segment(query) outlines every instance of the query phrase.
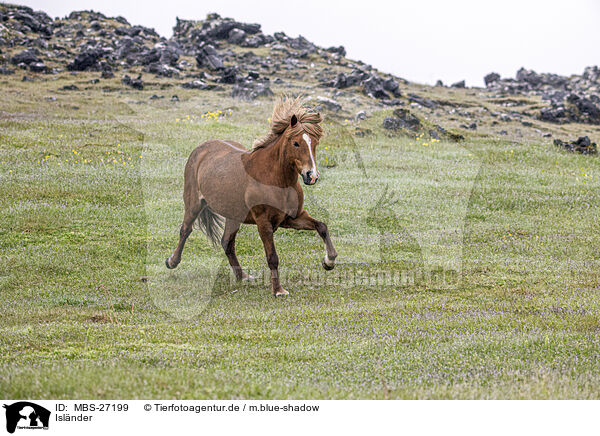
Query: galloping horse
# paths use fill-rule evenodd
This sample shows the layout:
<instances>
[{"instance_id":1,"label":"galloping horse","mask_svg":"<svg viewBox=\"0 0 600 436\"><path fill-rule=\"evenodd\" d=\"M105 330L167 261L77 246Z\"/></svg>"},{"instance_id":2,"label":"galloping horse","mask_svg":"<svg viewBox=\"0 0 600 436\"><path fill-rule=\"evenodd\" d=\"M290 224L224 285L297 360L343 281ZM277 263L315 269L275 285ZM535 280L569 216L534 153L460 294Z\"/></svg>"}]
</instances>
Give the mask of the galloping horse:
<instances>
[{"instance_id":1,"label":"galloping horse","mask_svg":"<svg viewBox=\"0 0 600 436\"><path fill-rule=\"evenodd\" d=\"M240 144L234 141L210 140L197 147L191 154L185 166L183 195L185 210L178 247L166 261L167 268L175 268L180 262L184 245L197 219L200 227L214 244L218 243L220 230L223 229L221 244L237 280L248 280L253 278L242 270L235 253L235 238L241 224L256 224L264 246L267 262L271 271L272 289L275 296L286 295L287 291L281 286L278 271L279 261L272 236L279 227L301 230L316 230L325 243L326 251L322 264L327 271L333 269L337 253L331 241L327 226L309 215L303 208L303 191L298 178L299 173L306 185L315 185L319 176L315 159L315 151L323 133L320 114L308 109L300 98L295 99L283 97L274 106L269 135L255 142L252 151L248 151Z\"/></svg>"}]
</instances>

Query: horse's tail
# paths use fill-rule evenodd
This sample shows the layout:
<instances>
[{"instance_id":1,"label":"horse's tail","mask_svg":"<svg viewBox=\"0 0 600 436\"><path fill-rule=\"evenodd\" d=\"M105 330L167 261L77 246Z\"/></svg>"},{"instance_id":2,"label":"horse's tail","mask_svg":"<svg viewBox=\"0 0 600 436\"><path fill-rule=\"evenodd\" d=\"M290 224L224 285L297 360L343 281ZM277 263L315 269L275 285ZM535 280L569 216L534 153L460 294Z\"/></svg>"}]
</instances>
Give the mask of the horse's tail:
<instances>
[{"instance_id":1,"label":"horse's tail","mask_svg":"<svg viewBox=\"0 0 600 436\"><path fill-rule=\"evenodd\" d=\"M200 229L215 246L219 246L224 227L224 218L213 211L208 205L205 199L203 197L200 201L200 211L198 215L197 222Z\"/></svg>"}]
</instances>

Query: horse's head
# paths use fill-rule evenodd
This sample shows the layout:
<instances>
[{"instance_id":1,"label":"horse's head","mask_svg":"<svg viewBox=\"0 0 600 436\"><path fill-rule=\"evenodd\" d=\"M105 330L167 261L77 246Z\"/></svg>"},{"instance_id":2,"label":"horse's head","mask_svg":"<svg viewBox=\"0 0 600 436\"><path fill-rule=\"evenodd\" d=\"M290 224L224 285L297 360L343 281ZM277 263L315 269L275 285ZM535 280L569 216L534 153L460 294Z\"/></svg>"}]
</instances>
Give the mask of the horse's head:
<instances>
[{"instance_id":1,"label":"horse's head","mask_svg":"<svg viewBox=\"0 0 600 436\"><path fill-rule=\"evenodd\" d=\"M319 175L315 158L315 154L319 139L306 133L303 129L298 129L298 120L296 115L292 115L290 122L290 134L285 145L287 149L286 154L287 159L295 166L298 172L302 176L303 180L306 185L313 185L317 182Z\"/></svg>"}]
</instances>

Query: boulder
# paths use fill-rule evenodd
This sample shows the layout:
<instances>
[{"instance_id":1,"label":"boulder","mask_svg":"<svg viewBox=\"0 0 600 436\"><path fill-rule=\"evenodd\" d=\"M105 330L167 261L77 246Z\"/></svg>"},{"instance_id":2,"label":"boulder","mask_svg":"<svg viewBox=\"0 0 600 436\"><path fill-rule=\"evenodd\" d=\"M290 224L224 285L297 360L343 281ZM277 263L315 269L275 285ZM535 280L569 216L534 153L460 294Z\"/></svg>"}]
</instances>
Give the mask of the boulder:
<instances>
[{"instance_id":1,"label":"boulder","mask_svg":"<svg viewBox=\"0 0 600 436\"><path fill-rule=\"evenodd\" d=\"M224 68L224 65L222 59L218 54L215 48L212 45L208 44L202 47L196 58L197 63L199 67L204 67L208 68L212 70L220 70Z\"/></svg>"},{"instance_id":2,"label":"boulder","mask_svg":"<svg viewBox=\"0 0 600 436\"><path fill-rule=\"evenodd\" d=\"M44 63L40 62L35 62L37 63L33 63L29 64L30 71L35 72L46 72L49 70L48 69Z\"/></svg>"},{"instance_id":3,"label":"boulder","mask_svg":"<svg viewBox=\"0 0 600 436\"><path fill-rule=\"evenodd\" d=\"M384 99L389 97L385 90L383 86L383 81L375 76L373 76L363 82L364 93L370 97L380 99Z\"/></svg>"},{"instance_id":4,"label":"boulder","mask_svg":"<svg viewBox=\"0 0 600 436\"><path fill-rule=\"evenodd\" d=\"M124 75L121 81L124 85L129 86L135 89L142 90L143 90L144 87L142 79L142 75L140 74L136 79L132 79L129 75Z\"/></svg>"},{"instance_id":5,"label":"boulder","mask_svg":"<svg viewBox=\"0 0 600 436\"><path fill-rule=\"evenodd\" d=\"M386 117L383 122L383 128L389 130L398 130L400 127L400 122L398 118L390 116Z\"/></svg>"},{"instance_id":6,"label":"boulder","mask_svg":"<svg viewBox=\"0 0 600 436\"><path fill-rule=\"evenodd\" d=\"M543 78L533 70L529 70L522 68L517 71L516 77L517 81L526 82L534 88L538 86L543 83Z\"/></svg>"},{"instance_id":7,"label":"boulder","mask_svg":"<svg viewBox=\"0 0 600 436\"><path fill-rule=\"evenodd\" d=\"M409 101L413 103L416 103L424 107L432 109L437 107L439 105L438 104L431 100L427 98L418 96L418 95L409 92L408 97Z\"/></svg>"},{"instance_id":8,"label":"boulder","mask_svg":"<svg viewBox=\"0 0 600 436\"><path fill-rule=\"evenodd\" d=\"M387 79L383 81L383 86L385 90L392 93L394 97L399 97L402 95L399 89L399 84L396 80L392 78Z\"/></svg>"},{"instance_id":9,"label":"boulder","mask_svg":"<svg viewBox=\"0 0 600 436\"><path fill-rule=\"evenodd\" d=\"M273 93L267 84L253 81L246 80L238 84L234 85L231 94L232 97L241 99L246 100L253 100L259 97L269 97L274 95Z\"/></svg>"},{"instance_id":10,"label":"boulder","mask_svg":"<svg viewBox=\"0 0 600 436\"><path fill-rule=\"evenodd\" d=\"M345 47L340 45L341 46L335 47L329 47L329 48L325 50L330 53L338 54L338 55L343 57L346 56L346 52Z\"/></svg>"},{"instance_id":11,"label":"boulder","mask_svg":"<svg viewBox=\"0 0 600 436\"><path fill-rule=\"evenodd\" d=\"M225 67L222 71L221 77L218 79L219 83L232 84L236 83L241 80L241 76L239 75L239 71L237 65L232 67Z\"/></svg>"},{"instance_id":12,"label":"boulder","mask_svg":"<svg viewBox=\"0 0 600 436\"><path fill-rule=\"evenodd\" d=\"M497 73L493 72L488 74L484 77L484 81L486 86L487 87L501 79L501 76Z\"/></svg>"},{"instance_id":13,"label":"boulder","mask_svg":"<svg viewBox=\"0 0 600 436\"><path fill-rule=\"evenodd\" d=\"M159 63L161 62L157 62L149 65L143 70L146 72L152 73L157 76L164 77L173 77L179 75L179 70L167 64Z\"/></svg>"},{"instance_id":14,"label":"boulder","mask_svg":"<svg viewBox=\"0 0 600 436\"><path fill-rule=\"evenodd\" d=\"M393 111L393 115L399 120L400 127L413 131L418 131L421 127L421 122L418 117L410 113L409 109L399 108Z\"/></svg>"},{"instance_id":15,"label":"boulder","mask_svg":"<svg viewBox=\"0 0 600 436\"><path fill-rule=\"evenodd\" d=\"M94 48L86 48L78 54L72 62L67 65L67 69L71 71L99 70L99 66L98 62L103 55L104 55L104 51L102 49Z\"/></svg>"},{"instance_id":16,"label":"boulder","mask_svg":"<svg viewBox=\"0 0 600 436\"><path fill-rule=\"evenodd\" d=\"M241 29L237 28L233 28L229 33L228 38L228 42L232 44L239 45L245 40L246 36L246 32L245 32Z\"/></svg>"},{"instance_id":17,"label":"boulder","mask_svg":"<svg viewBox=\"0 0 600 436\"><path fill-rule=\"evenodd\" d=\"M318 107L325 108L332 111L337 112L341 110L342 108L341 104L334 100L333 99L322 96L317 96L316 98L318 105Z\"/></svg>"},{"instance_id":18,"label":"boulder","mask_svg":"<svg viewBox=\"0 0 600 436\"><path fill-rule=\"evenodd\" d=\"M38 63L42 61L38 58L39 53L38 50L34 48L22 51L15 55L11 59L11 63L16 64L14 65L23 64L28 65L34 63Z\"/></svg>"},{"instance_id":19,"label":"boulder","mask_svg":"<svg viewBox=\"0 0 600 436\"><path fill-rule=\"evenodd\" d=\"M209 86L206 82L205 82L201 80L193 80L182 84L181 87L187 89L197 89L204 90L210 87Z\"/></svg>"},{"instance_id":20,"label":"boulder","mask_svg":"<svg viewBox=\"0 0 600 436\"><path fill-rule=\"evenodd\" d=\"M554 140L554 144L570 152L575 152L588 155L597 154L597 144L592 142L587 135L583 137L579 137L576 141L570 142L557 139Z\"/></svg>"}]
</instances>

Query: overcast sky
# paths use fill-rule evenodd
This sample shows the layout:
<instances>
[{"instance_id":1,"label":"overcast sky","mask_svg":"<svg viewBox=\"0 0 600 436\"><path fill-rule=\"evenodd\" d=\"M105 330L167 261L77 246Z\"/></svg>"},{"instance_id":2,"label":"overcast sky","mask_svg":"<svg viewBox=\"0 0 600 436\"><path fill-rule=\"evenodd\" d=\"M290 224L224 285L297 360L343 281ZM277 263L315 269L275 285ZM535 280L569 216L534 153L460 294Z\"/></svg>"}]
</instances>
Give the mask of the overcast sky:
<instances>
[{"instance_id":1,"label":"overcast sky","mask_svg":"<svg viewBox=\"0 0 600 436\"><path fill-rule=\"evenodd\" d=\"M402 1L364 0L360 1L292 0L234 0L197 1L175 0L149 0L134 2L122 0L23 0L11 0L45 12L54 17L63 17L73 10L92 9L110 16L122 15L131 23L153 27L163 36L171 36L175 18L202 19L211 11L240 21L261 23L264 33L282 31L291 36L301 35L321 46L344 45L350 58L364 61L383 71L417 82L433 84L438 78L448 84L465 78L469 86L482 85L484 75L492 70L511 78L521 66L539 71L565 74L582 73L584 66L600 64L600 0L504 0L500 1L478 0L418 0Z\"/></svg>"}]
</instances>

